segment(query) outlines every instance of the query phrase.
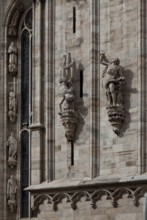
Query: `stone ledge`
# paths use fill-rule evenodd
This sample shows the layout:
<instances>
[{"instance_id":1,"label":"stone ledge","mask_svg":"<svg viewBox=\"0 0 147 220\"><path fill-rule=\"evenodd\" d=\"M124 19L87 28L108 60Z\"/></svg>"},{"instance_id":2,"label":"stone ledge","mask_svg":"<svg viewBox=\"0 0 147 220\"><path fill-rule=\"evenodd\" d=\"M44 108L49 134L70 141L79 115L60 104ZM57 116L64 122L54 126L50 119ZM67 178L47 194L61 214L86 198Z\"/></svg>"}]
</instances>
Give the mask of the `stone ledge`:
<instances>
[{"instance_id":1,"label":"stone ledge","mask_svg":"<svg viewBox=\"0 0 147 220\"><path fill-rule=\"evenodd\" d=\"M147 183L147 174L142 174L144 175L140 175L121 177L106 177L102 176L92 179L87 178L81 179L67 179L55 180L49 183L45 182L42 183L37 185L31 185L25 189L33 193L34 192L42 192L47 191L45 192L61 191L59 192L64 191L88 189L89 190L97 188L104 188L116 187L127 186L138 185L138 186L143 184L143 185Z\"/></svg>"},{"instance_id":2,"label":"stone ledge","mask_svg":"<svg viewBox=\"0 0 147 220\"><path fill-rule=\"evenodd\" d=\"M35 130L40 130L45 128L43 124L37 123L35 124L31 124L29 127L30 129Z\"/></svg>"},{"instance_id":3,"label":"stone ledge","mask_svg":"<svg viewBox=\"0 0 147 220\"><path fill-rule=\"evenodd\" d=\"M110 200L110 202L113 208L117 208L119 205L119 200L123 198L123 195L126 195L128 199L132 199L132 205L136 206L136 207L140 205L140 199L145 197L147 190L147 176L142 178L142 179L136 176L137 179L130 179L133 177L129 177L123 181L121 178L110 178L109 180L106 178L100 178L101 180L96 179L92 180L62 180L54 181L50 183L43 183L39 185L31 186L26 189L31 192L32 199L32 216L36 216L40 209L40 205L44 204L44 202L51 205L51 209L58 212L58 205L63 202L61 201L66 198L66 203L69 203L72 209L74 210L78 209L78 202L81 202L81 198L85 197L85 201L89 201L91 203L87 203L94 209L97 209L97 202L101 200L104 195L106 200Z\"/></svg>"}]
</instances>

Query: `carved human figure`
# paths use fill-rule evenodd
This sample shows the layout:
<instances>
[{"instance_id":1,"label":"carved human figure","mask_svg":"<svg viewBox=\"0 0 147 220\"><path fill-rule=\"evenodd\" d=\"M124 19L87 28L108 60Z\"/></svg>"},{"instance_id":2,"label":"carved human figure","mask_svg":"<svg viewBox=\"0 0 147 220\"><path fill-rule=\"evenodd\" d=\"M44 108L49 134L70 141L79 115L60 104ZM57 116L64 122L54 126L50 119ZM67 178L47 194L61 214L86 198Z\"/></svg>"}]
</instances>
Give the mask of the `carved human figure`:
<instances>
[{"instance_id":1,"label":"carved human figure","mask_svg":"<svg viewBox=\"0 0 147 220\"><path fill-rule=\"evenodd\" d=\"M74 108L74 95L73 80L73 72L75 60L71 58L71 54L69 52L68 55L64 55L63 58L62 70L60 72L60 79L59 79L61 94L62 92L63 97L60 103L59 104L60 110L62 113L62 104L63 104L65 100L67 105L66 109L70 108L68 109Z\"/></svg>"},{"instance_id":2,"label":"carved human figure","mask_svg":"<svg viewBox=\"0 0 147 220\"><path fill-rule=\"evenodd\" d=\"M10 166L12 162L12 166L17 159L17 141L14 137L13 133L11 133L11 134L7 141L8 153L8 161L10 164Z\"/></svg>"},{"instance_id":3,"label":"carved human figure","mask_svg":"<svg viewBox=\"0 0 147 220\"><path fill-rule=\"evenodd\" d=\"M75 60L71 58L71 53L66 54L68 55L63 55L63 59L62 68L60 74L60 78L63 77L67 77L65 78L72 79L73 77L73 70L75 62Z\"/></svg>"},{"instance_id":4,"label":"carved human figure","mask_svg":"<svg viewBox=\"0 0 147 220\"><path fill-rule=\"evenodd\" d=\"M15 121L17 116L16 112L17 104L16 97L15 93L12 88L10 88L9 97L9 108L8 115L9 119L13 124Z\"/></svg>"},{"instance_id":5,"label":"carved human figure","mask_svg":"<svg viewBox=\"0 0 147 220\"><path fill-rule=\"evenodd\" d=\"M7 199L11 201L16 201L16 195L17 189L17 185L15 177L12 175L11 175L7 182Z\"/></svg>"},{"instance_id":6,"label":"carved human figure","mask_svg":"<svg viewBox=\"0 0 147 220\"><path fill-rule=\"evenodd\" d=\"M59 104L60 111L59 114L61 117L61 122L65 129L65 136L68 142L73 142L75 139L75 133L77 125L78 118L78 114L76 113L75 106L75 98L74 91L73 78L74 70L75 60L71 58L71 54L69 52L68 54L63 56L62 68L60 72L60 77L59 81L60 85L60 93L61 91L62 98L61 102Z\"/></svg>"},{"instance_id":7,"label":"carved human figure","mask_svg":"<svg viewBox=\"0 0 147 220\"><path fill-rule=\"evenodd\" d=\"M106 89L106 94L108 102L110 106L117 106L120 104L122 105L121 85L123 82L124 84L125 79L123 75L123 71L124 71L122 66L120 66L120 62L119 58L116 57L114 58L110 61L106 58L104 51L100 56L100 63L106 66L106 68L105 68L102 76L103 78L103 82Z\"/></svg>"},{"instance_id":8,"label":"carved human figure","mask_svg":"<svg viewBox=\"0 0 147 220\"><path fill-rule=\"evenodd\" d=\"M15 42L11 42L10 47L9 45L8 52L9 58L8 65L9 73L13 76L15 76L17 72L18 69L17 64L18 60L17 62L18 58L17 57L18 52L16 47L14 43Z\"/></svg>"}]
</instances>

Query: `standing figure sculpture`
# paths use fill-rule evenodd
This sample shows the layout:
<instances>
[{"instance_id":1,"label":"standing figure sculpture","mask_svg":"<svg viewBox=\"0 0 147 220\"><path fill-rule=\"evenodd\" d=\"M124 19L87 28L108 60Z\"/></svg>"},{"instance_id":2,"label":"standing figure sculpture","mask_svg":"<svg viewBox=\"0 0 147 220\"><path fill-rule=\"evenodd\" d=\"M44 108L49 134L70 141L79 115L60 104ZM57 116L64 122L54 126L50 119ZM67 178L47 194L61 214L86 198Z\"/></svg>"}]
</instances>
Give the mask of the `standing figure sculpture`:
<instances>
[{"instance_id":1,"label":"standing figure sculpture","mask_svg":"<svg viewBox=\"0 0 147 220\"><path fill-rule=\"evenodd\" d=\"M60 79L59 79L61 94L62 92L63 97L59 105L60 109L61 113L62 111L62 104L65 102L66 109L73 109L74 111L74 96L73 79L73 71L75 60L73 59L72 61L71 56L71 55L69 52L67 56L65 55L63 56L64 60L61 72L60 73Z\"/></svg>"},{"instance_id":2,"label":"standing figure sculpture","mask_svg":"<svg viewBox=\"0 0 147 220\"><path fill-rule=\"evenodd\" d=\"M17 102L15 93L12 88L10 88L9 97L9 108L8 115L10 122L14 123L16 120L17 115L16 112L17 106Z\"/></svg>"},{"instance_id":3,"label":"standing figure sculpture","mask_svg":"<svg viewBox=\"0 0 147 220\"><path fill-rule=\"evenodd\" d=\"M77 125L77 114L75 108L75 98L74 91L73 78L74 70L75 60L71 58L71 54L69 52L68 54L63 56L63 61L62 68L60 72L60 76L59 80L60 86L60 90L62 97L62 99L60 103L59 104L60 111L59 114L61 117L62 125L64 126L65 130L65 135L67 139L68 142L73 142L75 139L75 132Z\"/></svg>"},{"instance_id":4,"label":"standing figure sculpture","mask_svg":"<svg viewBox=\"0 0 147 220\"><path fill-rule=\"evenodd\" d=\"M7 141L8 153L8 164L10 168L14 168L16 166L17 162L17 141L14 137L12 132L11 134Z\"/></svg>"},{"instance_id":5,"label":"standing figure sculpture","mask_svg":"<svg viewBox=\"0 0 147 220\"><path fill-rule=\"evenodd\" d=\"M117 57L113 58L110 62L106 57L104 52L103 51L100 55L100 63L104 65L106 67L105 68L102 75L103 80L103 84L105 88L106 95L108 104L107 110L108 116L110 122L113 127L113 131L118 135L120 134L120 128L125 118L125 112L123 108L123 103L122 86L125 82L125 78L123 75L124 69L121 65L120 67L120 59Z\"/></svg>"},{"instance_id":6,"label":"standing figure sculpture","mask_svg":"<svg viewBox=\"0 0 147 220\"><path fill-rule=\"evenodd\" d=\"M9 72L12 76L16 76L18 70L18 66L16 65L18 65L17 61L18 63L18 59L17 55L18 57L18 52L16 46L15 47L14 42L11 42L11 43L8 49L8 53L9 57L8 62L8 68Z\"/></svg>"},{"instance_id":7,"label":"standing figure sculpture","mask_svg":"<svg viewBox=\"0 0 147 220\"><path fill-rule=\"evenodd\" d=\"M11 212L13 212L15 207L16 207L16 200L17 186L16 180L14 176L12 175L11 175L7 182L7 196L8 204L11 210Z\"/></svg>"},{"instance_id":8,"label":"standing figure sculpture","mask_svg":"<svg viewBox=\"0 0 147 220\"><path fill-rule=\"evenodd\" d=\"M110 61L106 58L105 53L101 53L100 59L100 63L106 66L106 69L105 67L102 77L103 77L103 81L104 87L105 85L107 99L110 106L120 106L120 103L122 106L122 98L120 100L120 97L122 97L121 93L121 86L125 81L125 77L124 79L123 72L124 70L122 66L120 66L120 59L116 57L114 58Z\"/></svg>"}]
</instances>

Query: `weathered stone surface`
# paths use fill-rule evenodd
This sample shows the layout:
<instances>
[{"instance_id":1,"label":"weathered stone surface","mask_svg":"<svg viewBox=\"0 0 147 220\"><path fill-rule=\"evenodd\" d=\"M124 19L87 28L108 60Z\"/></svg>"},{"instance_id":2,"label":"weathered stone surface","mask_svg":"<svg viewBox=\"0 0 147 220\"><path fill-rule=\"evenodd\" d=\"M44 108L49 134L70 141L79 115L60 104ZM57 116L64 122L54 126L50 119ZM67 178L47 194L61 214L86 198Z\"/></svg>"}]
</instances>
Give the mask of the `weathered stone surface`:
<instances>
[{"instance_id":1,"label":"weathered stone surface","mask_svg":"<svg viewBox=\"0 0 147 220\"><path fill-rule=\"evenodd\" d=\"M21 189L21 142L20 138L22 130L28 130L30 134L29 161L29 180L31 195L29 207L33 207L34 200L42 193L50 194L53 199L53 190L56 197L48 203L46 199L42 199L39 206L40 212L33 220L106 220L144 220L144 191L133 191L132 197L127 198L126 194L120 190L120 185L124 187L126 183L129 190L138 189L147 179L147 170L146 127L147 117L146 108L147 104L146 95L146 71L147 67L146 44L146 0L90 0L49 0L39 1L23 0L19 1L7 0L0 0L0 131L0 200L0 220L13 220L20 219ZM103 68L100 64L100 53L103 49L109 58L116 56L120 58L121 64L125 69L124 75L126 82L122 89L125 118L121 130L121 134L117 137L113 132L107 117L106 96L102 83L102 76ZM21 38L20 29L21 19L33 2L34 12L32 41L32 103L30 116L32 123L21 126ZM71 146L65 138L65 131L61 123L59 104L62 98L60 90L59 76L61 65L61 57L67 53L71 53L76 60L75 71L73 76L75 104L78 116L73 148L75 153L71 152ZM11 174L17 178L18 189L16 198L17 202L17 208L14 213L10 213L7 205L6 190L6 183ZM18 141L17 163L12 170L9 166L6 143L12 132ZM8 120L10 84L16 76L16 84L15 91L18 104L16 112L17 118L13 124ZM94 186L99 187L100 183L105 186L105 194L93 204L85 195L80 197L78 193L85 189L91 199ZM115 189L119 190L119 198L118 207L114 208L117 202L106 198L106 194L112 193ZM13 41L17 49L14 60L11 60L7 50ZM66 201L70 197L73 193L78 196L76 205ZM140 203L138 207L133 205L133 198L137 198ZM56 195L64 194L63 198ZM15 64L14 69L9 68ZM114 186L109 188L111 182ZM142 198L138 199L141 194Z\"/></svg>"}]
</instances>

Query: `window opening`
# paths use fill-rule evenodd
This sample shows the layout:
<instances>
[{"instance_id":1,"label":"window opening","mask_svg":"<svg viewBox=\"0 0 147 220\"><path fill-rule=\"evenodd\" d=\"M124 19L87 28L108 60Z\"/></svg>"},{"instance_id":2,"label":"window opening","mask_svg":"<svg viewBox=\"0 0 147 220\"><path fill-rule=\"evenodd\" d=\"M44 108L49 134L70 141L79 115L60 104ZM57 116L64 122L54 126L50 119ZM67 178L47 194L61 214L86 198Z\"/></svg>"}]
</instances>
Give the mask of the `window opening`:
<instances>
[{"instance_id":1,"label":"window opening","mask_svg":"<svg viewBox=\"0 0 147 220\"><path fill-rule=\"evenodd\" d=\"M28 217L29 212L28 205L29 196L27 191L24 190L25 188L29 186L29 135L28 131L23 131L21 135L21 217L23 218Z\"/></svg>"},{"instance_id":2,"label":"window opening","mask_svg":"<svg viewBox=\"0 0 147 220\"><path fill-rule=\"evenodd\" d=\"M76 33L76 7L73 7L73 33Z\"/></svg>"},{"instance_id":3,"label":"window opening","mask_svg":"<svg viewBox=\"0 0 147 220\"><path fill-rule=\"evenodd\" d=\"M75 165L74 164L74 142L72 140L71 145L71 166Z\"/></svg>"},{"instance_id":4,"label":"window opening","mask_svg":"<svg viewBox=\"0 0 147 220\"><path fill-rule=\"evenodd\" d=\"M21 28L21 128L23 129L27 127L31 122L30 114L32 111L32 8L26 15L23 20ZM30 148L30 138L29 131L27 130L23 130L21 134L21 187L21 218L25 218L29 216L29 193L23 189L29 186L29 168L30 160L29 156Z\"/></svg>"},{"instance_id":5,"label":"window opening","mask_svg":"<svg viewBox=\"0 0 147 220\"><path fill-rule=\"evenodd\" d=\"M83 95L83 70L80 70L80 96L82 99Z\"/></svg>"}]
</instances>

